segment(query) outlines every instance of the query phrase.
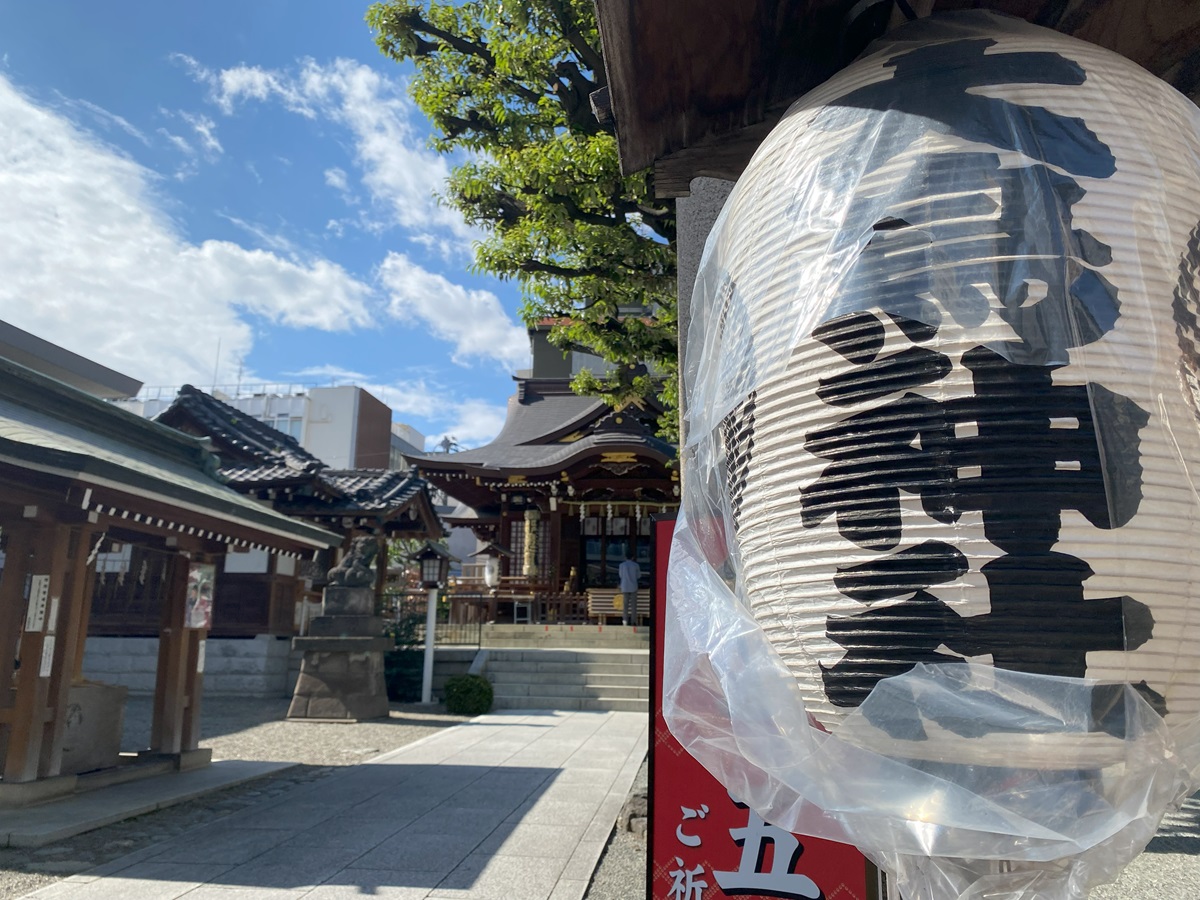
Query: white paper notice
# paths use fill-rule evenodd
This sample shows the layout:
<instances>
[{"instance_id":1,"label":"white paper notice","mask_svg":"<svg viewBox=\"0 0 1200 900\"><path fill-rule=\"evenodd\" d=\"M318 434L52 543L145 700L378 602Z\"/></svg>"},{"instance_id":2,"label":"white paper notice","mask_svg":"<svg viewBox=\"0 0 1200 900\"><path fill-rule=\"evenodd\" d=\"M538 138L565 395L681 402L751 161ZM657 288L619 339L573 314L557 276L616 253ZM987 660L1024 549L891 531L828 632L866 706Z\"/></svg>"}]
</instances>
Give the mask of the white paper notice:
<instances>
[{"instance_id":1,"label":"white paper notice","mask_svg":"<svg viewBox=\"0 0 1200 900\"><path fill-rule=\"evenodd\" d=\"M31 575L30 580L29 601L25 625L25 632L39 632L43 630L46 617L50 575Z\"/></svg>"},{"instance_id":2,"label":"white paper notice","mask_svg":"<svg viewBox=\"0 0 1200 900\"><path fill-rule=\"evenodd\" d=\"M40 663L39 677L45 678L50 676L52 672L54 655L55 641L55 636L50 636L44 639Z\"/></svg>"},{"instance_id":3,"label":"white paper notice","mask_svg":"<svg viewBox=\"0 0 1200 900\"><path fill-rule=\"evenodd\" d=\"M206 640L202 640L198 642L198 647L197 664L196 669L197 673L203 673L205 665L206 645Z\"/></svg>"}]
</instances>

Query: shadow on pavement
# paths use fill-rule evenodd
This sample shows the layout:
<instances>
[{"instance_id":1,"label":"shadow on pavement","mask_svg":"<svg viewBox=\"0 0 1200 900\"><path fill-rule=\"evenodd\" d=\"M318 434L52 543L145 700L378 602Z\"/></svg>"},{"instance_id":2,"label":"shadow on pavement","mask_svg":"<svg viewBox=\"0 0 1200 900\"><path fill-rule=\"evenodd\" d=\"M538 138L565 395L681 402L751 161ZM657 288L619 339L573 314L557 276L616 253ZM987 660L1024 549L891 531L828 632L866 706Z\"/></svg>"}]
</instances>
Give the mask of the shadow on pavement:
<instances>
[{"instance_id":1,"label":"shadow on pavement","mask_svg":"<svg viewBox=\"0 0 1200 900\"><path fill-rule=\"evenodd\" d=\"M1165 817L1156 835L1147 846L1146 852L1189 854L1200 854L1200 794L1196 794L1187 799L1179 810L1169 814Z\"/></svg>"}]
</instances>

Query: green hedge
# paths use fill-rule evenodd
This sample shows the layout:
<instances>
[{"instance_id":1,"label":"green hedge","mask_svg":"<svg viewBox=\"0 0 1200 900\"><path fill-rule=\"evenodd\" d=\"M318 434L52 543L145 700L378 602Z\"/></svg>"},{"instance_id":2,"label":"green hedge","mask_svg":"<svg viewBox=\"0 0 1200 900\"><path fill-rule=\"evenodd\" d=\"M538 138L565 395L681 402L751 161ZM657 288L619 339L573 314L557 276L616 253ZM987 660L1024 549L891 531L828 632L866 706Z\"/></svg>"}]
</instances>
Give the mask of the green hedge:
<instances>
[{"instance_id":1,"label":"green hedge","mask_svg":"<svg viewBox=\"0 0 1200 900\"><path fill-rule=\"evenodd\" d=\"M492 708L493 698L493 687L486 679L477 675L463 675L450 678L445 685L445 703L448 712L455 715L476 716L487 713Z\"/></svg>"}]
</instances>

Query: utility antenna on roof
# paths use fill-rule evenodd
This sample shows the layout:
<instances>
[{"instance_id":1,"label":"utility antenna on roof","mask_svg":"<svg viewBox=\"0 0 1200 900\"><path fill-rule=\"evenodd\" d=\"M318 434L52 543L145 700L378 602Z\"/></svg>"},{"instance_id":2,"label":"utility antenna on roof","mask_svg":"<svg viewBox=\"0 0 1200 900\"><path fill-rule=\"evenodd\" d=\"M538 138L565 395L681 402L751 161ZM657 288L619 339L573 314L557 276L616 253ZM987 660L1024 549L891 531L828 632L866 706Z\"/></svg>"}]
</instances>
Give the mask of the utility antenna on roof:
<instances>
[{"instance_id":1,"label":"utility antenna on roof","mask_svg":"<svg viewBox=\"0 0 1200 900\"><path fill-rule=\"evenodd\" d=\"M211 392L215 392L217 383L221 350L221 338L218 337L216 356L214 363L214 370L211 389Z\"/></svg>"}]
</instances>

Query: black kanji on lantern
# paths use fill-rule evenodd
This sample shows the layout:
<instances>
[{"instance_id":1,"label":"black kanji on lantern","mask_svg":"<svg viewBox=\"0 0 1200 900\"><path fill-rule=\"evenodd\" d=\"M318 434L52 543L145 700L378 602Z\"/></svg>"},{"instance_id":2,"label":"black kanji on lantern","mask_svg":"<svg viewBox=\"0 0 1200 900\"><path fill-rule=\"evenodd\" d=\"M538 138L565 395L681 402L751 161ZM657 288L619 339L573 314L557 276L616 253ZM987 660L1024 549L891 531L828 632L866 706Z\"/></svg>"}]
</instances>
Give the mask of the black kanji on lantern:
<instances>
[{"instance_id":1,"label":"black kanji on lantern","mask_svg":"<svg viewBox=\"0 0 1200 900\"><path fill-rule=\"evenodd\" d=\"M1109 178L1116 169L1113 153L1081 119L987 95L986 88L1020 84L1079 85L1087 79L1081 65L1054 52L988 53L996 41L980 38L927 44L895 55L884 63L894 77L858 88L832 101L829 116L815 116L815 128L844 129L847 109L872 110L885 115L863 114L859 135L845 134L838 145L865 144L871 148L863 180L887 184L886 215L877 216L879 188L863 190L845 212L847 227L871 230L826 317L831 319L865 309L879 309L918 322L939 325L944 310L963 328L976 328L993 313L1015 332L1004 351L1014 361L1035 364L1065 363L1067 350L1095 341L1112 328L1120 312L1116 289L1096 270L1110 263L1111 249L1084 230L1072 228L1072 207L1085 193L1076 178ZM830 157L822 177L834 185L845 181L845 161L839 153ZM936 148L923 141L932 133L947 135Z\"/></svg>"},{"instance_id":2,"label":"black kanji on lantern","mask_svg":"<svg viewBox=\"0 0 1200 900\"><path fill-rule=\"evenodd\" d=\"M1074 224L1073 208L1086 193L1076 178L1107 178L1116 170L1113 155L1081 119L1011 102L979 88L1032 83L1078 85L1087 78L1080 65L1053 52L987 53L994 41L976 39L927 44L886 61L895 76L839 97L829 118L815 117L816 127L844 128L846 107L909 114L863 118L863 137L873 142L867 175L879 184L852 200L845 221L868 230L814 339L836 351L851 367L820 379L815 393L825 404L848 411L841 420L805 434L805 449L827 462L818 478L801 490L802 525L812 529L832 518L841 535L879 558L837 570L836 590L870 608L856 615L828 618L826 634L847 652L822 673L827 696L836 706L858 706L881 678L904 673L916 665L990 655L997 667L1033 673L1083 677L1088 652L1133 649L1149 639L1154 621L1147 606L1127 596L1084 600L1083 584L1094 571L1086 561L1056 550L1065 510L1076 510L1100 529L1121 528L1136 512L1142 496L1138 433L1149 417L1135 402L1097 385L1055 384L1051 374L1068 362L1069 350L1098 340L1115 326L1120 311L1117 290L1100 272L1111 260L1110 248ZM962 547L931 539L901 550L903 494L916 496L931 519L951 525L967 511L980 512L985 536L1001 554L978 567L988 583L991 606L986 615L962 616L936 594L971 567ZM970 370L971 395L939 400L928 396L958 365ZM942 347L927 346L948 323L957 330ZM889 329L909 342L885 353ZM968 348L956 359L941 351L950 346ZM987 322L974 349L968 336ZM947 136L932 142L922 140L931 132Z\"/></svg>"},{"instance_id":3,"label":"black kanji on lantern","mask_svg":"<svg viewBox=\"0 0 1200 900\"><path fill-rule=\"evenodd\" d=\"M1083 583L1094 572L1084 560L1055 551L1064 510L1077 510L1098 528L1117 529L1133 517L1140 501L1141 470L1137 434L1149 418L1134 402L1097 385L1053 385L1051 366L1015 365L991 350L979 346L963 354L962 363L972 374L974 395L938 402L911 392L808 435L805 447L829 462L816 482L802 490L803 523L812 528L834 515L841 535L867 549L888 551L902 542L900 491L918 495L926 512L937 521L954 522L966 511L981 511L985 537L1004 554L980 567L990 589L991 611L963 618L929 590L963 576L969 564L959 549L935 540L839 571L834 584L843 595L864 603L897 602L827 621L827 635L847 650L842 660L822 671L827 695L835 705L858 706L881 678L901 674L921 662L953 662L961 656L991 655L997 667L1039 674L1084 677L1088 651L1136 649L1150 637L1153 619L1147 606L1127 596L1084 600Z\"/></svg>"}]
</instances>

